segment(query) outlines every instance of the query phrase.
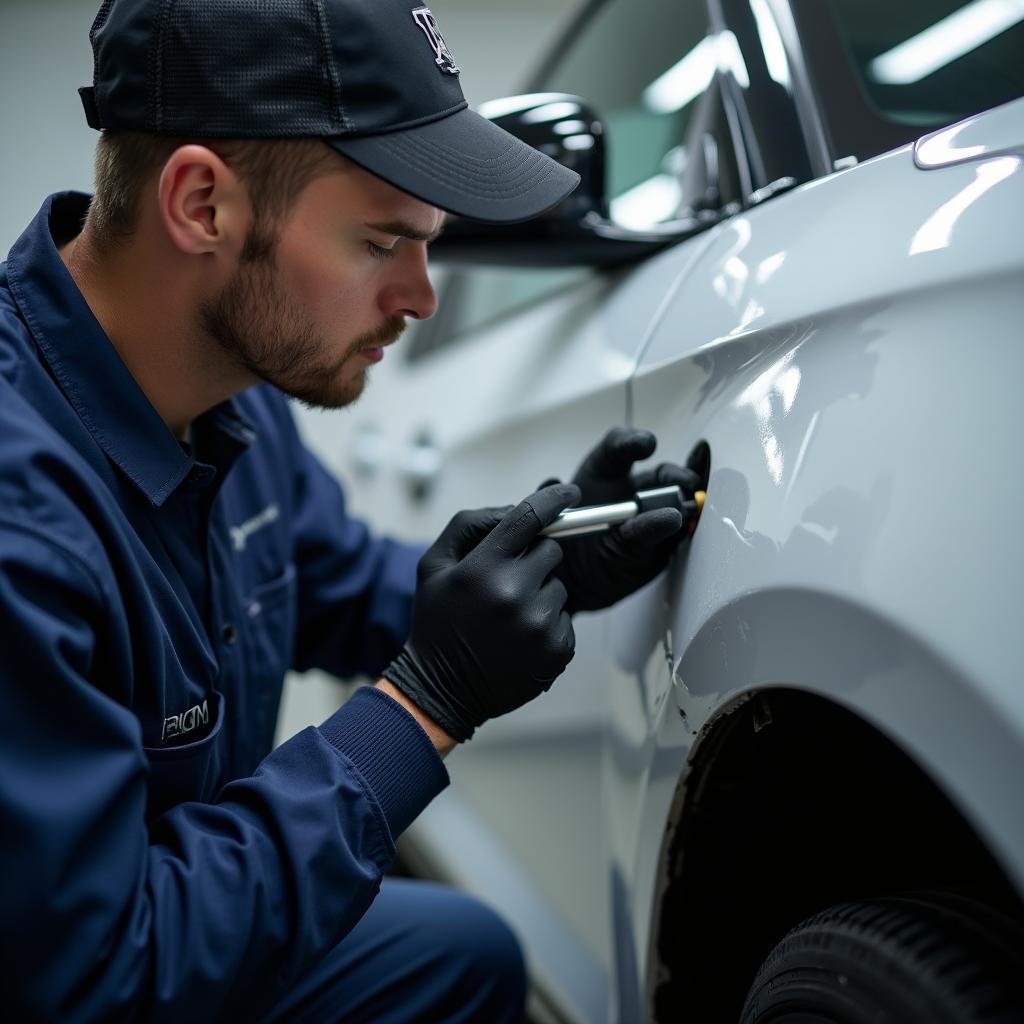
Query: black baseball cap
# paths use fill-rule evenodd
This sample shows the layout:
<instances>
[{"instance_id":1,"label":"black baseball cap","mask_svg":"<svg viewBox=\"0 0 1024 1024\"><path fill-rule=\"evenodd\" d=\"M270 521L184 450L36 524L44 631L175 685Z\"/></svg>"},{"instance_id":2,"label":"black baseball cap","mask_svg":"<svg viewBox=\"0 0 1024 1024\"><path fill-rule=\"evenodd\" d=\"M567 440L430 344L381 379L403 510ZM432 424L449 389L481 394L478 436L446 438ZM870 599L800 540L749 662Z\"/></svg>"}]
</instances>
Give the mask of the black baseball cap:
<instances>
[{"instance_id":1,"label":"black baseball cap","mask_svg":"<svg viewBox=\"0 0 1024 1024\"><path fill-rule=\"evenodd\" d=\"M400 189L446 211L483 222L510 223L534 218L564 199L577 186L580 176L470 110L461 90L458 67L429 8L413 0L104 0L90 32L94 55L94 85L79 89L89 124L95 129L126 130L181 137L266 138L318 137L357 164Z\"/></svg>"}]
</instances>

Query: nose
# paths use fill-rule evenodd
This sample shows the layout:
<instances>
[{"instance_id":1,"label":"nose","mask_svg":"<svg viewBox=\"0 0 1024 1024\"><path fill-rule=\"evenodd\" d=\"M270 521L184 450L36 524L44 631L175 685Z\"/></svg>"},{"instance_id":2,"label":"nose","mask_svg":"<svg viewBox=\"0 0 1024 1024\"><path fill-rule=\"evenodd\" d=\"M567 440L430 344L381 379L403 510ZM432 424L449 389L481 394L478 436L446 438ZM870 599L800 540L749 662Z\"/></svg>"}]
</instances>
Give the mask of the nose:
<instances>
[{"instance_id":1,"label":"nose","mask_svg":"<svg viewBox=\"0 0 1024 1024\"><path fill-rule=\"evenodd\" d=\"M437 310L437 298L427 271L426 244L409 242L402 258L394 259L394 272L391 280L381 296L382 311L390 316L396 315L419 320L431 318Z\"/></svg>"}]
</instances>

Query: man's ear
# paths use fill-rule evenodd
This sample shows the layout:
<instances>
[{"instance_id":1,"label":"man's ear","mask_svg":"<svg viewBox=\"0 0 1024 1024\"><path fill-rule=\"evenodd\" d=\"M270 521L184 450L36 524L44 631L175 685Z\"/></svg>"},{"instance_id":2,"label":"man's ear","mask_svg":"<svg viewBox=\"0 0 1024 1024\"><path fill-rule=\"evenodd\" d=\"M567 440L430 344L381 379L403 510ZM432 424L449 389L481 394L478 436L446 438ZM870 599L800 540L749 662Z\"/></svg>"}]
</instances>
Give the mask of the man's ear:
<instances>
[{"instance_id":1,"label":"man's ear","mask_svg":"<svg viewBox=\"0 0 1024 1024\"><path fill-rule=\"evenodd\" d=\"M165 164L159 179L158 197L161 220L168 237L181 252L190 255L197 255L227 252L236 257L243 246L248 227L249 207L247 192L239 178L215 152L200 144L187 144L176 149Z\"/></svg>"}]
</instances>

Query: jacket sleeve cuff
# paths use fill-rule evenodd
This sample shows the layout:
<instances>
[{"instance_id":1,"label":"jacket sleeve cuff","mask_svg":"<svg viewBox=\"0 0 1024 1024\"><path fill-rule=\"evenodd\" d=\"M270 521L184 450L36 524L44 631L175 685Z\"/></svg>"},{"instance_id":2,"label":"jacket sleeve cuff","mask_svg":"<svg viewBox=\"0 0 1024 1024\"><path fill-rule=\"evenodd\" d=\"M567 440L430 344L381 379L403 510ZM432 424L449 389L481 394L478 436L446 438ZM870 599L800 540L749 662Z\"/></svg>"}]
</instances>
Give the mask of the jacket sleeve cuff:
<instances>
[{"instance_id":1,"label":"jacket sleeve cuff","mask_svg":"<svg viewBox=\"0 0 1024 1024\"><path fill-rule=\"evenodd\" d=\"M386 820L393 839L398 837L436 795L449 784L449 775L430 739L413 717L391 697L371 686L364 686L318 728L321 734L353 764L368 785Z\"/></svg>"}]
</instances>

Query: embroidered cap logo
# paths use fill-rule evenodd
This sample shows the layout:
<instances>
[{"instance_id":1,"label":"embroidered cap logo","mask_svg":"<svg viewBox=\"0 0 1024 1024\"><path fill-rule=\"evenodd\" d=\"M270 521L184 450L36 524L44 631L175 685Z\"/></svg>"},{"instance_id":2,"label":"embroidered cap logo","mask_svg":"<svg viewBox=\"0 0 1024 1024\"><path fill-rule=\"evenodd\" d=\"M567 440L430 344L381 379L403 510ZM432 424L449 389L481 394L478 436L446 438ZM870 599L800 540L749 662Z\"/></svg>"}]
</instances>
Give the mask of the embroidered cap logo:
<instances>
[{"instance_id":1,"label":"embroidered cap logo","mask_svg":"<svg viewBox=\"0 0 1024 1024\"><path fill-rule=\"evenodd\" d=\"M417 24L423 31L435 54L435 62L441 71L450 74L459 74L460 70L448 48L438 28L437 22L435 17L428 7L418 7L411 12L413 17Z\"/></svg>"}]
</instances>

